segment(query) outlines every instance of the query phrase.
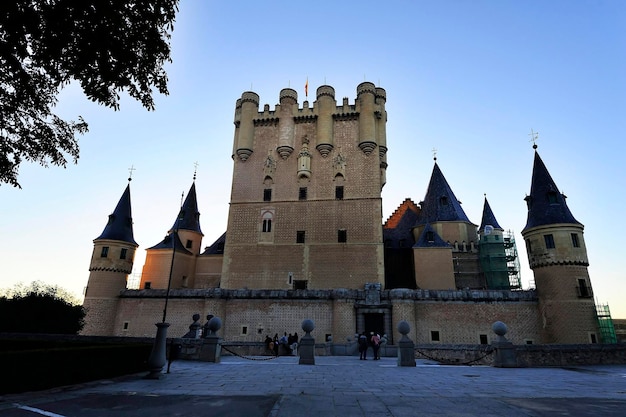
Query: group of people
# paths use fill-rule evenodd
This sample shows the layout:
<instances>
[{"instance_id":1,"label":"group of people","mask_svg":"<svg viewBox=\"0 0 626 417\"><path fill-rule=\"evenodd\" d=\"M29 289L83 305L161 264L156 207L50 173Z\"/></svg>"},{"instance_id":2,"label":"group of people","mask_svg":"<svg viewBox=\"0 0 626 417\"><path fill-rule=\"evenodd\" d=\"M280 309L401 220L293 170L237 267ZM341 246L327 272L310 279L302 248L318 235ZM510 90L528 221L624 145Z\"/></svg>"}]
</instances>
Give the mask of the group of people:
<instances>
[{"instance_id":1,"label":"group of people","mask_svg":"<svg viewBox=\"0 0 626 417\"><path fill-rule=\"evenodd\" d=\"M380 356L379 352L382 340L379 334L372 332L370 332L369 338L366 332L364 332L359 335L358 340L358 347L360 354L360 360L366 360L367 355L367 351L370 345L372 347L373 351L374 360L379 360Z\"/></svg>"},{"instance_id":2,"label":"group of people","mask_svg":"<svg viewBox=\"0 0 626 417\"><path fill-rule=\"evenodd\" d=\"M298 339L298 334L296 333L293 334L284 332L284 335L279 338L277 332L272 339L268 334L265 339L265 344L267 348L271 351L277 356L279 355L279 350L280 346L291 355L297 355Z\"/></svg>"}]
</instances>

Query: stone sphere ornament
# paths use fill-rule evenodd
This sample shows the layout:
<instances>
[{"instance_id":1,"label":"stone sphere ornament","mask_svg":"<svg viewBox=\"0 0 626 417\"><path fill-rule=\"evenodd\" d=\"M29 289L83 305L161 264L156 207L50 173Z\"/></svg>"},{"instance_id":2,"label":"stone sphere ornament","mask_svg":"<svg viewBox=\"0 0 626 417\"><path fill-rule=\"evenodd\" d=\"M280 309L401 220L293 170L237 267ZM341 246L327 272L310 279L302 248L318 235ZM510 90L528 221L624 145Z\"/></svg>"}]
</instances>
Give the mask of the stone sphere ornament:
<instances>
[{"instance_id":1,"label":"stone sphere ornament","mask_svg":"<svg viewBox=\"0 0 626 417\"><path fill-rule=\"evenodd\" d=\"M214 335L222 326L222 320L218 317L213 317L209 320L208 324L208 328Z\"/></svg>"},{"instance_id":2,"label":"stone sphere ornament","mask_svg":"<svg viewBox=\"0 0 626 417\"><path fill-rule=\"evenodd\" d=\"M398 332L404 336L406 336L410 331L410 326L408 322L403 320L398 323L397 328Z\"/></svg>"},{"instance_id":3,"label":"stone sphere ornament","mask_svg":"<svg viewBox=\"0 0 626 417\"><path fill-rule=\"evenodd\" d=\"M495 334L499 336L503 336L508 332L508 328L505 323L501 322L502 321L497 321L493 323L492 328Z\"/></svg>"},{"instance_id":4,"label":"stone sphere ornament","mask_svg":"<svg viewBox=\"0 0 626 417\"><path fill-rule=\"evenodd\" d=\"M308 334L312 331L314 330L315 326L313 320L309 319L304 319L301 326L303 331L304 331Z\"/></svg>"}]
</instances>

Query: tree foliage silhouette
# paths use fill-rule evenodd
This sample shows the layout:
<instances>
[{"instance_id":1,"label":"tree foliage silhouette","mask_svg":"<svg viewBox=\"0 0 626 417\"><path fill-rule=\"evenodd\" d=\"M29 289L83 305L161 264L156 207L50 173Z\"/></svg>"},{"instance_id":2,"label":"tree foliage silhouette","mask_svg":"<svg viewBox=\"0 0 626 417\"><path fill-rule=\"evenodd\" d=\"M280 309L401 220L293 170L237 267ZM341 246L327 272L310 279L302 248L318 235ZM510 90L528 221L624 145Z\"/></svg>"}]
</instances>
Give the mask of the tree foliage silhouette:
<instances>
[{"instance_id":1,"label":"tree foliage silhouette","mask_svg":"<svg viewBox=\"0 0 626 417\"><path fill-rule=\"evenodd\" d=\"M76 334L84 327L84 318L86 313L82 305L77 305L65 291L55 286L48 285L38 282L33 282L27 287L17 285L13 290L7 291L7 295L0 297L0 332L33 333L64 334Z\"/></svg>"},{"instance_id":2,"label":"tree foliage silhouette","mask_svg":"<svg viewBox=\"0 0 626 417\"><path fill-rule=\"evenodd\" d=\"M73 81L78 82L88 98L95 102L117 110L119 106L120 92L125 91L149 110L154 110L153 88L162 94L168 94L166 73L162 65L171 60L169 42L179 0L132 0L128 1L106 0L11 0L0 2L0 184L7 183L19 188L18 175L19 167L23 159L46 166L53 165L66 167L69 157L75 164L80 156L76 135L87 132L88 124L79 115L77 121L65 120L53 113L59 91Z\"/></svg>"}]
</instances>

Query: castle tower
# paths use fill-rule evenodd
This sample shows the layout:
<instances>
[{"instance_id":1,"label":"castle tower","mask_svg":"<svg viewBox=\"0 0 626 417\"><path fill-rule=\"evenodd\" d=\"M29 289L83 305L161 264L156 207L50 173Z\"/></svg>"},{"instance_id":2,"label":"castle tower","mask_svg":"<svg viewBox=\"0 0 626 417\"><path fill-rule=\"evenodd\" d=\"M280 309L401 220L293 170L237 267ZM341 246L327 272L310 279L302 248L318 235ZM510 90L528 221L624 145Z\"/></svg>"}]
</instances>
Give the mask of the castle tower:
<instances>
[{"instance_id":1,"label":"castle tower","mask_svg":"<svg viewBox=\"0 0 626 417\"><path fill-rule=\"evenodd\" d=\"M535 152L530 195L525 198L528 208L527 222L522 234L525 240L530 266L533 271L539 300L539 307L543 326L541 343L597 343L599 332L592 288L587 269L588 261L583 232L584 226L574 218L565 201L566 197L558 189L537 151L535 146Z\"/></svg>"},{"instance_id":2,"label":"castle tower","mask_svg":"<svg viewBox=\"0 0 626 417\"><path fill-rule=\"evenodd\" d=\"M174 223L163 240L156 245L147 249L146 260L142 271L141 288L148 289L167 289L169 284L171 288L194 288L194 283L197 257L200 251L203 234L200 227L196 190L194 181Z\"/></svg>"},{"instance_id":3,"label":"castle tower","mask_svg":"<svg viewBox=\"0 0 626 417\"><path fill-rule=\"evenodd\" d=\"M94 246L89 269L90 273L83 306L87 309L86 325L81 334L89 335L109 335L114 334L115 320L119 293L126 288L127 277L131 273L136 249L139 245L134 241L133 233L130 194L130 183L126 188L113 212L109 217L108 222L101 235L94 240Z\"/></svg>"},{"instance_id":4,"label":"castle tower","mask_svg":"<svg viewBox=\"0 0 626 417\"><path fill-rule=\"evenodd\" d=\"M486 282L487 288L491 289L508 290L510 289L507 259L505 247L504 230L498 223L486 197L485 197L481 224L478 230L479 238L479 249L480 263Z\"/></svg>"},{"instance_id":5,"label":"castle tower","mask_svg":"<svg viewBox=\"0 0 626 417\"><path fill-rule=\"evenodd\" d=\"M384 183L381 152L375 152L380 140L386 144L384 104L387 97L384 90L366 82L358 85L356 102L351 106L345 98L341 106L336 104L334 87L319 86L313 108L306 100L300 109L296 90L281 89L278 105L272 111L266 104L261 112L258 108L258 95L252 92L244 92L236 105L233 179L221 282L222 288L295 289L363 288L366 283L384 283L381 188Z\"/></svg>"},{"instance_id":6,"label":"castle tower","mask_svg":"<svg viewBox=\"0 0 626 417\"><path fill-rule=\"evenodd\" d=\"M469 220L440 169L435 158L435 162L426 195L419 205L421 209L413 230L415 241L414 252L415 274L417 287L425 289L483 288L485 283L480 276L477 249L475 245L476 235L476 225Z\"/></svg>"}]
</instances>

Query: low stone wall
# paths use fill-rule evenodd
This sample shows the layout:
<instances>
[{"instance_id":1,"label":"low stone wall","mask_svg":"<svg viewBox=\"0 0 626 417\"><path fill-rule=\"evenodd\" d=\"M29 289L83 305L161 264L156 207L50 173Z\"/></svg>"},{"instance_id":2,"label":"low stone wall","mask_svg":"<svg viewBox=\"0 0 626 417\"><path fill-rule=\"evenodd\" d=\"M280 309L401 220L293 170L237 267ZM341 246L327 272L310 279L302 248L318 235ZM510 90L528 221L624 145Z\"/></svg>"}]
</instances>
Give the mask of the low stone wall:
<instances>
[{"instance_id":1,"label":"low stone wall","mask_svg":"<svg viewBox=\"0 0 626 417\"><path fill-rule=\"evenodd\" d=\"M444 365L474 365L493 366L493 354L494 350L491 345L469 345L447 344L420 344L415 346L415 359L423 359L432 360Z\"/></svg>"},{"instance_id":2,"label":"low stone wall","mask_svg":"<svg viewBox=\"0 0 626 417\"><path fill-rule=\"evenodd\" d=\"M541 367L556 366L599 365L626 364L626 344L583 344L577 345L572 344L568 345L520 345L516 346L516 354L518 367Z\"/></svg>"}]
</instances>

